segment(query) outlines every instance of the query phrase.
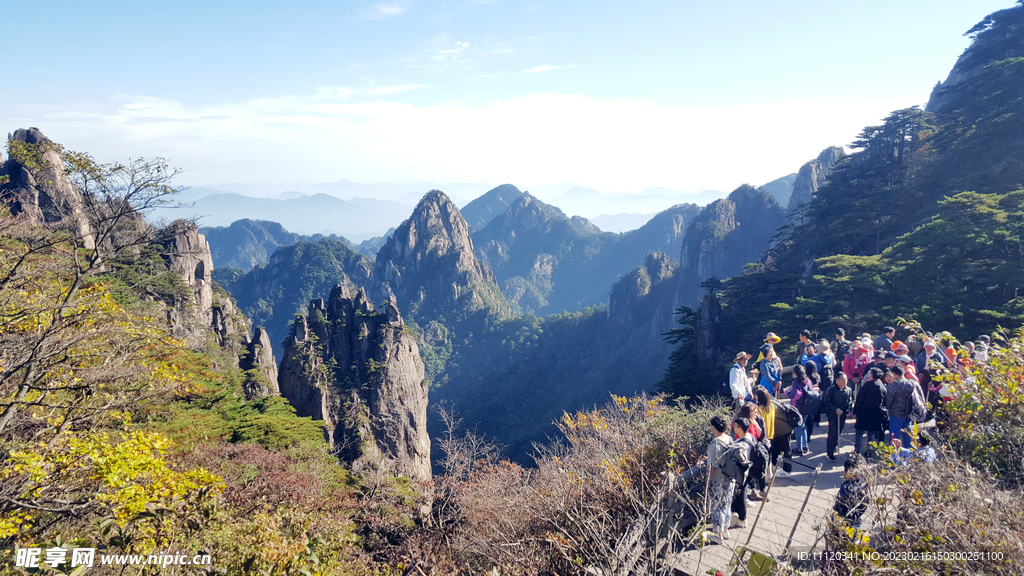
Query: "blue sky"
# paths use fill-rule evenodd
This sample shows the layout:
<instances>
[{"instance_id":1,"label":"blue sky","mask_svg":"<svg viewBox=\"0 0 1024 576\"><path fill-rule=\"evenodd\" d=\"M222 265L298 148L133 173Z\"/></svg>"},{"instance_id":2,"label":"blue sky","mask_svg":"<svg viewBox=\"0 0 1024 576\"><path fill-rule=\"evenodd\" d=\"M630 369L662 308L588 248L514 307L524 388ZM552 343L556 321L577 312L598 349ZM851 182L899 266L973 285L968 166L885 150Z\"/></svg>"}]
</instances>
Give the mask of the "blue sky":
<instances>
[{"instance_id":1,"label":"blue sky","mask_svg":"<svg viewBox=\"0 0 1024 576\"><path fill-rule=\"evenodd\" d=\"M71 148L91 152L102 161L160 154L188 171L182 182L211 185L227 182L413 181L515 183L524 186L576 181L603 191L638 191L649 186L729 190L744 182L759 184L795 170L825 146L850 143L860 129L898 108L925 103L932 86L944 78L969 41L961 35L989 12L1012 6L1012 1L710 2L360 2L7 2L0 17L0 33L9 40L0 92L0 130L34 126Z\"/></svg>"}]
</instances>

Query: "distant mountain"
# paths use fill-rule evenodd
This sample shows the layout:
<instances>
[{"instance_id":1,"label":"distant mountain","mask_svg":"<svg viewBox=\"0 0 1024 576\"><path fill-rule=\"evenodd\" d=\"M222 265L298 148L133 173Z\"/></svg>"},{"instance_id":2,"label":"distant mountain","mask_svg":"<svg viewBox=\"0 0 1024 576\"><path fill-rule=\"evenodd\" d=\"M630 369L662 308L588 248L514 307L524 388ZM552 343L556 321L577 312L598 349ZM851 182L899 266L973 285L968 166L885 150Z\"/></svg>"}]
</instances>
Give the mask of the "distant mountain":
<instances>
[{"instance_id":1,"label":"distant mountain","mask_svg":"<svg viewBox=\"0 0 1024 576\"><path fill-rule=\"evenodd\" d=\"M460 211L472 230L481 229L496 217L505 212L514 201L523 195L522 191L510 184L504 184L493 189L464 206Z\"/></svg>"},{"instance_id":2,"label":"distant mountain","mask_svg":"<svg viewBox=\"0 0 1024 576\"><path fill-rule=\"evenodd\" d=\"M761 187L778 200L781 206L788 206L790 198L793 192L793 184L797 177L797 173L792 173L765 184Z\"/></svg>"},{"instance_id":3,"label":"distant mountain","mask_svg":"<svg viewBox=\"0 0 1024 576\"><path fill-rule=\"evenodd\" d=\"M683 233L688 223L700 210L696 205L679 205L656 215L644 226L626 234L605 233L585 219L577 216L570 218L558 208L547 204L526 193L509 207L508 211L495 219L482 230L472 233L478 255L495 273L507 298L520 311L541 314L578 309L605 302L611 283L643 261L646 253L658 251L678 254Z\"/></svg>"},{"instance_id":4,"label":"distant mountain","mask_svg":"<svg viewBox=\"0 0 1024 576\"><path fill-rule=\"evenodd\" d=\"M233 222L242 218L277 222L290 231L300 234L338 234L357 241L381 235L390 228L397 226L408 212L409 206L400 203L360 198L347 201L325 194L304 195L286 199L272 198L255 198L234 193L213 193L191 200L191 196L182 199L194 202L193 207L178 210L160 209L154 211L154 216L170 218L191 215L200 216L203 227L228 226Z\"/></svg>"},{"instance_id":5,"label":"distant mountain","mask_svg":"<svg viewBox=\"0 0 1024 576\"><path fill-rule=\"evenodd\" d=\"M213 254L214 264L217 268L232 267L247 271L257 265L265 265L275 250L279 247L292 245L301 241L316 242L324 238L331 238L339 241L359 253L372 258L390 235L394 232L395 228L389 229L384 235L365 240L357 245L342 237L335 235L325 236L321 234L303 235L289 232L278 222L259 220L242 219L234 222L229 227L206 227L199 229L207 238Z\"/></svg>"},{"instance_id":6,"label":"distant mountain","mask_svg":"<svg viewBox=\"0 0 1024 576\"><path fill-rule=\"evenodd\" d=\"M235 221L229 227L204 227L199 230L205 236L211 247L214 266L218 268L230 266L247 271L257 265L266 263L273 252L280 246L288 246L305 239L300 235L289 232L278 222L244 219Z\"/></svg>"}]
</instances>

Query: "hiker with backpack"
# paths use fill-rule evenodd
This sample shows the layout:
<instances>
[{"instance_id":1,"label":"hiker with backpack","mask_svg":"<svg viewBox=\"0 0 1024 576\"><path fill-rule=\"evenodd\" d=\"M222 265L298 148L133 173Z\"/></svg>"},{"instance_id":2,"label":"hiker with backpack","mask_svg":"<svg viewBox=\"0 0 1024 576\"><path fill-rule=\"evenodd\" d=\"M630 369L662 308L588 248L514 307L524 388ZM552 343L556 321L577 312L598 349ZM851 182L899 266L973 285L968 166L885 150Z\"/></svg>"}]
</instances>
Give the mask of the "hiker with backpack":
<instances>
[{"instance_id":1,"label":"hiker with backpack","mask_svg":"<svg viewBox=\"0 0 1024 576\"><path fill-rule=\"evenodd\" d=\"M849 355L852 349L852 343L845 338L845 331L841 327L836 329L835 338L832 344L835 354L835 365L842 367L841 366L847 355Z\"/></svg>"},{"instance_id":2,"label":"hiker with backpack","mask_svg":"<svg viewBox=\"0 0 1024 576\"><path fill-rule=\"evenodd\" d=\"M793 454L799 456L808 453L808 442L806 425L803 419L805 401L808 391L811 387L811 382L807 377L804 367L798 364L793 367L793 378L792 385L785 389L785 394L791 401L791 405L796 408L801 416L801 423L794 427L793 433L797 444L796 449Z\"/></svg>"},{"instance_id":3,"label":"hiker with backpack","mask_svg":"<svg viewBox=\"0 0 1024 576\"><path fill-rule=\"evenodd\" d=\"M733 479L725 473L724 469L732 439L728 433L726 421L721 415L714 415L710 421L710 429L714 437L709 444L706 454L709 478L707 498L712 522L712 531L723 540L729 540L728 527L730 516L730 509L733 497L734 487Z\"/></svg>"},{"instance_id":4,"label":"hiker with backpack","mask_svg":"<svg viewBox=\"0 0 1024 576\"><path fill-rule=\"evenodd\" d=\"M905 445L909 445L911 440L907 431L915 421L922 421L925 415L925 407L924 400L919 387L915 384L903 378L904 372L902 365L896 364L886 376L886 407L889 417L889 431L892 438L900 437Z\"/></svg>"},{"instance_id":5,"label":"hiker with backpack","mask_svg":"<svg viewBox=\"0 0 1024 576\"><path fill-rule=\"evenodd\" d=\"M886 407L886 399L887 389L883 380L882 370L874 369L867 374L855 401L852 414L856 416L854 453L863 454L862 449L867 443L874 442L884 443L887 437L885 433L889 425L889 417Z\"/></svg>"},{"instance_id":6,"label":"hiker with backpack","mask_svg":"<svg viewBox=\"0 0 1024 576\"><path fill-rule=\"evenodd\" d=\"M807 377L811 383L807 389L801 413L804 418L808 442L813 435L814 428L820 423L820 415L822 410L821 399L821 378L818 371L818 365L813 361L809 360L805 366Z\"/></svg>"},{"instance_id":7,"label":"hiker with backpack","mask_svg":"<svg viewBox=\"0 0 1024 576\"><path fill-rule=\"evenodd\" d=\"M724 468L726 474L731 476L735 483L736 487L731 505L732 517L729 528L746 528L748 473L751 467L752 458L755 442L748 433L751 425L750 420L743 417L733 419L732 427L735 438L725 458L732 463L727 463Z\"/></svg>"},{"instance_id":8,"label":"hiker with backpack","mask_svg":"<svg viewBox=\"0 0 1024 576\"><path fill-rule=\"evenodd\" d=\"M829 426L826 446L827 458L831 461L838 461L835 455L840 434L845 426L847 415L853 403L852 392L847 386L847 379L845 374L840 374L836 380L836 385L828 389L823 396L822 401L823 411L827 414Z\"/></svg>"},{"instance_id":9,"label":"hiker with backpack","mask_svg":"<svg viewBox=\"0 0 1024 576\"><path fill-rule=\"evenodd\" d=\"M747 403L737 413L735 418L746 418L751 423L747 436L753 440L754 448L751 455L751 467L748 472L747 485L753 493L752 499L756 497L765 498L766 479L770 465L770 442L768 438L770 431L756 403Z\"/></svg>"},{"instance_id":10,"label":"hiker with backpack","mask_svg":"<svg viewBox=\"0 0 1024 576\"><path fill-rule=\"evenodd\" d=\"M842 483L833 510L853 528L860 528L862 515L867 511L867 503L868 499L864 463L862 458L855 453L844 464L844 479Z\"/></svg>"}]
</instances>

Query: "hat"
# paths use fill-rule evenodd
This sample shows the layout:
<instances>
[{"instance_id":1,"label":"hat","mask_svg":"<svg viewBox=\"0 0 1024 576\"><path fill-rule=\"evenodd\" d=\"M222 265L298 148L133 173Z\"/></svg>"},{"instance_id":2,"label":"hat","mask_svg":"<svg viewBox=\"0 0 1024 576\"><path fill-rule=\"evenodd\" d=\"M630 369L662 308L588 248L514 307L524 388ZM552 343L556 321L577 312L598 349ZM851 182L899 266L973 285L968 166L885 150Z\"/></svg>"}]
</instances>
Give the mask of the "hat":
<instances>
[{"instance_id":1,"label":"hat","mask_svg":"<svg viewBox=\"0 0 1024 576\"><path fill-rule=\"evenodd\" d=\"M865 347L871 347L872 345L870 338L865 337L860 340L861 344Z\"/></svg>"},{"instance_id":2,"label":"hat","mask_svg":"<svg viewBox=\"0 0 1024 576\"><path fill-rule=\"evenodd\" d=\"M818 347L825 351L830 351L831 347L830 343L826 340L825 341L824 339L819 342Z\"/></svg>"},{"instance_id":3,"label":"hat","mask_svg":"<svg viewBox=\"0 0 1024 576\"><path fill-rule=\"evenodd\" d=\"M897 350L900 346L906 346L902 341L898 340L897 340L893 342L892 343L890 347L893 351Z\"/></svg>"},{"instance_id":4,"label":"hat","mask_svg":"<svg viewBox=\"0 0 1024 576\"><path fill-rule=\"evenodd\" d=\"M885 353L884 358L887 359L896 359L900 358L894 353L895 352L889 351Z\"/></svg>"},{"instance_id":5,"label":"hat","mask_svg":"<svg viewBox=\"0 0 1024 576\"><path fill-rule=\"evenodd\" d=\"M913 363L913 361L909 355L902 355L897 358L900 362L907 364Z\"/></svg>"},{"instance_id":6,"label":"hat","mask_svg":"<svg viewBox=\"0 0 1024 576\"><path fill-rule=\"evenodd\" d=\"M738 362L742 359L748 359L752 357L752 355L745 353L747 352L742 351L738 353L734 359L734 362Z\"/></svg>"},{"instance_id":7,"label":"hat","mask_svg":"<svg viewBox=\"0 0 1024 576\"><path fill-rule=\"evenodd\" d=\"M773 348L772 347L771 345L766 343L762 345L759 349L760 352L764 354L768 354L766 353Z\"/></svg>"},{"instance_id":8,"label":"hat","mask_svg":"<svg viewBox=\"0 0 1024 576\"><path fill-rule=\"evenodd\" d=\"M907 345L901 342L894 350L898 355L901 355L906 353L910 351Z\"/></svg>"},{"instance_id":9,"label":"hat","mask_svg":"<svg viewBox=\"0 0 1024 576\"><path fill-rule=\"evenodd\" d=\"M775 333L769 332L764 340L764 342L771 344L779 343L782 340Z\"/></svg>"},{"instance_id":10,"label":"hat","mask_svg":"<svg viewBox=\"0 0 1024 576\"><path fill-rule=\"evenodd\" d=\"M929 340L924 342L924 347L928 348L926 347L936 348L936 343L935 345L934 341Z\"/></svg>"}]
</instances>

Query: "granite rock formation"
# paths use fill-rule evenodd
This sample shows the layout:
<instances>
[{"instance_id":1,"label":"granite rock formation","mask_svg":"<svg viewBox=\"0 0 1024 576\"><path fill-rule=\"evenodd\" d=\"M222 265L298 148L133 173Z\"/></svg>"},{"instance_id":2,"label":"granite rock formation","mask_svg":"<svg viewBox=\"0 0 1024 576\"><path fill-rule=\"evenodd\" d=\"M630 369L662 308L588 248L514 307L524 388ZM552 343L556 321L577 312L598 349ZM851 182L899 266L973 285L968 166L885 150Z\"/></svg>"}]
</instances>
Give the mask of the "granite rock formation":
<instances>
[{"instance_id":1,"label":"granite rock formation","mask_svg":"<svg viewBox=\"0 0 1024 576\"><path fill-rule=\"evenodd\" d=\"M326 303L322 298L311 301L306 316L296 317L285 347L279 375L280 390L300 415L324 421L329 443L343 461L352 463L361 460L400 475L424 479L431 478L430 442L427 432L427 381L415 337L406 329L398 310L390 300L379 310L375 310L362 288L353 296L346 286L334 287Z\"/></svg>"},{"instance_id":2,"label":"granite rock formation","mask_svg":"<svg viewBox=\"0 0 1024 576\"><path fill-rule=\"evenodd\" d=\"M785 220L777 199L763 190L744 185L731 193L728 198L715 201L704 209L687 230L680 256L680 283L677 303L696 309L704 294L699 284L713 277L724 279L742 272L746 263L757 262L765 250L770 247L773 236Z\"/></svg>"},{"instance_id":3,"label":"granite rock formation","mask_svg":"<svg viewBox=\"0 0 1024 576\"><path fill-rule=\"evenodd\" d=\"M17 130L7 138L13 146L20 143L32 146L38 154L33 160L34 166L26 166L13 157L4 162L0 162L0 176L8 176L8 182L0 186L0 199L8 206L14 216L25 214L29 220L38 224L64 222L76 232L84 247L95 248L94 232L85 213L87 201L70 180L64 168L64 162L55 145L36 128Z\"/></svg>"},{"instance_id":4,"label":"granite rock formation","mask_svg":"<svg viewBox=\"0 0 1024 576\"><path fill-rule=\"evenodd\" d=\"M273 349L269 335L264 327L257 327L254 331L252 337L245 343L244 352L240 359L239 366L244 376L243 387L246 398L250 400L259 397L279 394L278 369L273 353Z\"/></svg>"},{"instance_id":5,"label":"granite rock formation","mask_svg":"<svg viewBox=\"0 0 1024 576\"><path fill-rule=\"evenodd\" d=\"M793 190L789 200L788 209L791 213L801 205L810 202L816 192L827 180L835 165L845 154L842 148L834 146L825 149L814 159L802 165L793 183Z\"/></svg>"},{"instance_id":6,"label":"granite rock formation","mask_svg":"<svg viewBox=\"0 0 1024 576\"><path fill-rule=\"evenodd\" d=\"M425 195L408 219L402 223L378 253L373 271L371 292L381 298L402 302L411 321L424 325L442 315L454 322L478 312L505 317L511 312L491 270L477 258L467 223L451 200L442 192L435 190Z\"/></svg>"}]
</instances>

